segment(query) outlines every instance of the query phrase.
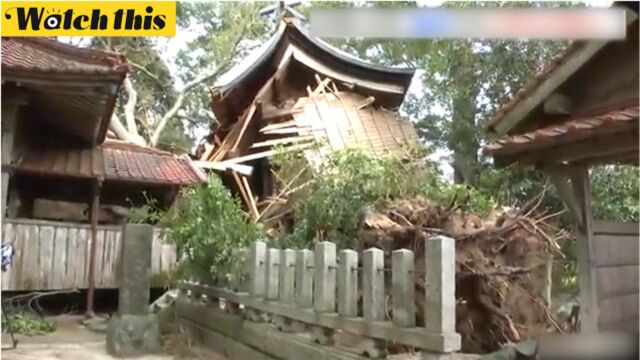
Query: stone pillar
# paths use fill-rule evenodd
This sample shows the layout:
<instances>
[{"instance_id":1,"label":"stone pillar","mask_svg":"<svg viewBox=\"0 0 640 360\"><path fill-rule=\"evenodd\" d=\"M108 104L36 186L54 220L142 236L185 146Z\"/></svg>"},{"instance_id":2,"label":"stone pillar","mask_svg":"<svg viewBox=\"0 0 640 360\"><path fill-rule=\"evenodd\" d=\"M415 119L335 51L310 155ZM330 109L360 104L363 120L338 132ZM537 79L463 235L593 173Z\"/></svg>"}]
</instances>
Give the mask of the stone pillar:
<instances>
[{"instance_id":1,"label":"stone pillar","mask_svg":"<svg viewBox=\"0 0 640 360\"><path fill-rule=\"evenodd\" d=\"M382 250L377 248L371 248L363 251L363 268L362 272L363 276L363 316L366 321L382 321L385 317L384 305L385 297L384 270L384 254Z\"/></svg>"},{"instance_id":2,"label":"stone pillar","mask_svg":"<svg viewBox=\"0 0 640 360\"><path fill-rule=\"evenodd\" d=\"M142 356L146 354L160 352L161 346L159 325L155 316L149 314L149 301L151 256L153 233L153 226L146 224L127 224L123 226L122 237L122 248L120 260L119 287L119 301L118 316L113 317L108 324L106 347L109 354L117 358Z\"/></svg>"},{"instance_id":3,"label":"stone pillar","mask_svg":"<svg viewBox=\"0 0 640 360\"><path fill-rule=\"evenodd\" d=\"M289 304L293 303L294 298L295 266L295 250L289 249L281 250L280 256L279 287L279 302Z\"/></svg>"},{"instance_id":4,"label":"stone pillar","mask_svg":"<svg viewBox=\"0 0 640 360\"><path fill-rule=\"evenodd\" d=\"M280 260L280 250L272 248L267 250L266 279L266 300L278 300L279 282Z\"/></svg>"},{"instance_id":5,"label":"stone pillar","mask_svg":"<svg viewBox=\"0 0 640 360\"><path fill-rule=\"evenodd\" d=\"M122 239L122 248L120 265L119 298L119 304L118 311L120 315L144 315L148 314L149 299L151 258L153 231L153 226L146 224L127 224L123 226Z\"/></svg>"},{"instance_id":6,"label":"stone pillar","mask_svg":"<svg viewBox=\"0 0 640 360\"><path fill-rule=\"evenodd\" d=\"M352 250L342 250L339 254L340 263L338 269L338 312L341 316L348 317L356 317L358 310L358 271L357 267L358 263L358 253Z\"/></svg>"},{"instance_id":7,"label":"stone pillar","mask_svg":"<svg viewBox=\"0 0 640 360\"><path fill-rule=\"evenodd\" d=\"M305 250L298 250L296 254L295 286L295 298L296 306L302 308L308 308L312 306L313 298L313 269L314 255L312 251L304 249Z\"/></svg>"},{"instance_id":8,"label":"stone pillar","mask_svg":"<svg viewBox=\"0 0 640 360\"><path fill-rule=\"evenodd\" d=\"M393 325L401 327L415 327L415 293L414 270L414 253L405 249L400 249L392 252L392 293Z\"/></svg>"},{"instance_id":9,"label":"stone pillar","mask_svg":"<svg viewBox=\"0 0 640 360\"><path fill-rule=\"evenodd\" d=\"M443 336L442 353L422 351L422 360L438 360L451 359L451 353L460 349L460 336L455 331L456 307L455 290L455 240L444 236L437 236L425 240L425 261L426 289L424 311L426 332L439 334Z\"/></svg>"},{"instance_id":10,"label":"stone pillar","mask_svg":"<svg viewBox=\"0 0 640 360\"><path fill-rule=\"evenodd\" d=\"M442 236L437 236L426 240L425 248L426 274L426 297L424 313L426 320L426 327L428 331L436 333L455 333L455 242L453 239Z\"/></svg>"},{"instance_id":11,"label":"stone pillar","mask_svg":"<svg viewBox=\"0 0 640 360\"><path fill-rule=\"evenodd\" d=\"M329 242L319 242L315 244L314 259L314 302L313 306L315 311L319 313L331 313L335 312L336 274L336 244Z\"/></svg>"}]
</instances>

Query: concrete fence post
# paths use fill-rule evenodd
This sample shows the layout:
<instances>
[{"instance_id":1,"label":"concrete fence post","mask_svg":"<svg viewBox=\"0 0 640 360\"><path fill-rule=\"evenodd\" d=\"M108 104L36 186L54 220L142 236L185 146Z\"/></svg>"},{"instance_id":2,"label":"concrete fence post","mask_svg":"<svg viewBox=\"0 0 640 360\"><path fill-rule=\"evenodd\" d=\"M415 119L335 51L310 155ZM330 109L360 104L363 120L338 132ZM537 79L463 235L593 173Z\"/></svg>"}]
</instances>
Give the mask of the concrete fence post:
<instances>
[{"instance_id":1,"label":"concrete fence post","mask_svg":"<svg viewBox=\"0 0 640 360\"><path fill-rule=\"evenodd\" d=\"M455 241L450 238L442 236L437 236L425 240L426 283L425 306L424 310L425 318L425 326L429 332L440 333L455 333Z\"/></svg>"},{"instance_id":2,"label":"concrete fence post","mask_svg":"<svg viewBox=\"0 0 640 360\"><path fill-rule=\"evenodd\" d=\"M384 320L385 316L384 309L385 292L384 275L384 254L381 249L373 248L363 251L363 316L365 320L372 321L377 321Z\"/></svg>"},{"instance_id":3,"label":"concrete fence post","mask_svg":"<svg viewBox=\"0 0 640 360\"><path fill-rule=\"evenodd\" d=\"M300 308L308 308L312 307L313 297L313 265L314 255L312 251L305 249L303 250L298 250L296 254L295 285L295 298L296 306Z\"/></svg>"},{"instance_id":4,"label":"concrete fence post","mask_svg":"<svg viewBox=\"0 0 640 360\"><path fill-rule=\"evenodd\" d=\"M414 252L404 249L392 251L392 305L393 325L401 327L415 327L415 301L414 266Z\"/></svg>"},{"instance_id":5,"label":"concrete fence post","mask_svg":"<svg viewBox=\"0 0 640 360\"><path fill-rule=\"evenodd\" d=\"M265 296L265 281L266 259L266 243L259 241L253 243L250 249L249 259L250 263L249 280L249 292L252 297L260 298Z\"/></svg>"},{"instance_id":6,"label":"concrete fence post","mask_svg":"<svg viewBox=\"0 0 640 360\"><path fill-rule=\"evenodd\" d=\"M279 288L278 284L279 280L280 260L280 250L271 248L267 250L266 271L266 300L278 300L278 292Z\"/></svg>"},{"instance_id":7,"label":"concrete fence post","mask_svg":"<svg viewBox=\"0 0 640 360\"><path fill-rule=\"evenodd\" d=\"M293 302L294 298L295 264L295 251L291 249L280 250L279 291L279 301L283 303L289 304Z\"/></svg>"},{"instance_id":8,"label":"concrete fence post","mask_svg":"<svg viewBox=\"0 0 640 360\"><path fill-rule=\"evenodd\" d=\"M335 312L336 273L336 244L329 242L319 242L315 244L314 259L314 302L313 307L316 312L323 313L330 313Z\"/></svg>"},{"instance_id":9,"label":"concrete fence post","mask_svg":"<svg viewBox=\"0 0 640 360\"><path fill-rule=\"evenodd\" d=\"M342 250L339 254L339 261L337 278L338 284L338 312L341 316L350 317L357 317L358 285L358 272L357 268L358 262L358 253L352 250Z\"/></svg>"}]
</instances>

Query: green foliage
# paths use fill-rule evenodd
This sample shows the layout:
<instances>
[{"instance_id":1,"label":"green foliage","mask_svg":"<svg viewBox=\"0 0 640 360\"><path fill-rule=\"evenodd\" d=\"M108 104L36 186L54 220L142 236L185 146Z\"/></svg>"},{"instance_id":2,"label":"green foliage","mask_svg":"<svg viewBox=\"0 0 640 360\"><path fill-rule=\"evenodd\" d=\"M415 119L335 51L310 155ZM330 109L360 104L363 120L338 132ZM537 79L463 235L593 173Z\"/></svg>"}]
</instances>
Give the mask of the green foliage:
<instances>
[{"instance_id":1,"label":"green foliage","mask_svg":"<svg viewBox=\"0 0 640 360\"><path fill-rule=\"evenodd\" d=\"M229 266L237 260L237 249L243 248L262 237L263 233L260 226L248 220L241 207L238 199L234 198L218 177L212 175L209 182L201 186L187 189L181 194L181 198L171 216L167 237L176 247L178 257L183 259L180 264L179 275L205 283L212 281L221 267Z\"/></svg>"},{"instance_id":2,"label":"green foliage","mask_svg":"<svg viewBox=\"0 0 640 360\"><path fill-rule=\"evenodd\" d=\"M150 224L157 224L162 222L166 218L166 214L159 206L157 199L149 196L145 190L142 194L145 201L145 204L141 206L135 207L131 201L128 201L130 205L127 215L127 221L130 223L143 224L141 223Z\"/></svg>"},{"instance_id":3,"label":"green foliage","mask_svg":"<svg viewBox=\"0 0 640 360\"><path fill-rule=\"evenodd\" d=\"M7 314L7 317L3 311L1 325L2 323L2 332L9 333L9 322L12 327L12 329L15 333L24 334L29 336L42 335L55 331L55 322L47 320L33 312L24 311L20 311Z\"/></svg>"},{"instance_id":4,"label":"green foliage","mask_svg":"<svg viewBox=\"0 0 640 360\"><path fill-rule=\"evenodd\" d=\"M455 169L455 181L473 184L486 159L479 155L483 140L483 124L500 105L509 100L518 89L532 78L535 72L567 46L565 41L516 40L440 39L411 40L347 39L332 42L344 50L375 63L390 66L399 66L416 68L418 76L413 80L420 83L420 91L408 94L403 104L402 111L417 121L417 128L422 138L442 149L448 149L453 156L450 160ZM544 4L525 2L482 2L463 1L446 3L442 6L447 8L518 7L564 7L577 4L562 3ZM415 2L366 2L361 6L372 7L416 7ZM324 3L324 7L341 7L341 4Z\"/></svg>"},{"instance_id":5,"label":"green foliage","mask_svg":"<svg viewBox=\"0 0 640 360\"><path fill-rule=\"evenodd\" d=\"M188 2L178 2L177 10L178 22L178 31L194 35L186 43L184 48L177 53L174 60L177 70L177 76L185 83L201 77L205 74L218 71L220 75L242 60L268 37L270 30L265 18L259 15L259 9L270 4L266 2L224 2L210 1ZM217 81L217 77L193 90L185 100L185 111L188 115L189 126L207 127L212 119L208 112L210 99L209 88Z\"/></svg>"},{"instance_id":6,"label":"green foliage","mask_svg":"<svg viewBox=\"0 0 640 360\"><path fill-rule=\"evenodd\" d=\"M283 246L306 246L315 239L330 239L342 247L349 247L357 236L363 213L367 208L376 206L388 200L404 198L421 197L445 204L455 198L463 201L471 211L484 212L494 207L492 198L470 187L461 185L453 185L442 180L435 167L423 160L407 162L392 156L371 155L358 150L347 150L333 153L315 172L313 182L304 189L304 195L298 194L293 201L295 226L293 232L281 239ZM294 173L283 159L279 159L279 173ZM288 153L288 158L298 164L300 160Z\"/></svg>"},{"instance_id":7,"label":"green foliage","mask_svg":"<svg viewBox=\"0 0 640 360\"><path fill-rule=\"evenodd\" d=\"M605 166L596 168L591 171L592 203L594 217L598 219L612 220L630 222L635 222L639 221L640 213L639 175L638 168L633 166Z\"/></svg>"}]
</instances>

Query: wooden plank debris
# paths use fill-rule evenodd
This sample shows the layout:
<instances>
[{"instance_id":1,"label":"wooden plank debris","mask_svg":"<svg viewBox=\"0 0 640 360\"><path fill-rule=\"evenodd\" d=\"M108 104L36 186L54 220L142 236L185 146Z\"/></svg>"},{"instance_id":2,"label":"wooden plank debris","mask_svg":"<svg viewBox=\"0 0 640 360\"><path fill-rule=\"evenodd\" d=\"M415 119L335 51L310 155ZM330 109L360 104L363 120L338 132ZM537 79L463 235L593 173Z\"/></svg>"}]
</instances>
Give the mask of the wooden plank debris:
<instances>
[{"instance_id":1,"label":"wooden plank debris","mask_svg":"<svg viewBox=\"0 0 640 360\"><path fill-rule=\"evenodd\" d=\"M222 162L224 165L229 164L240 163L259 159L268 157L274 155L276 152L276 150L269 150L252 154L235 158L229 159ZM299 145L295 145L287 147L282 150L288 152L288 151L301 150L309 147L313 144L301 144Z\"/></svg>"},{"instance_id":2,"label":"wooden plank debris","mask_svg":"<svg viewBox=\"0 0 640 360\"><path fill-rule=\"evenodd\" d=\"M250 208L252 210L254 217L254 222L258 220L260 216L259 212L257 208L256 201L251 190L250 184L248 182L247 178L244 176L242 176L241 179L246 191L249 202Z\"/></svg>"},{"instance_id":3,"label":"wooden plank debris","mask_svg":"<svg viewBox=\"0 0 640 360\"><path fill-rule=\"evenodd\" d=\"M194 161L194 164L198 167L202 169L206 169L222 171L233 171L237 172L246 176L250 176L253 171L253 167L248 165L228 163L225 163L213 161L204 161L198 160L200 161Z\"/></svg>"},{"instance_id":4,"label":"wooden plank debris","mask_svg":"<svg viewBox=\"0 0 640 360\"><path fill-rule=\"evenodd\" d=\"M313 140L314 137L311 135L304 136L300 136L285 138L269 140L261 142L254 143L250 148L256 148L261 147L278 145L292 143L296 143L300 142Z\"/></svg>"}]
</instances>

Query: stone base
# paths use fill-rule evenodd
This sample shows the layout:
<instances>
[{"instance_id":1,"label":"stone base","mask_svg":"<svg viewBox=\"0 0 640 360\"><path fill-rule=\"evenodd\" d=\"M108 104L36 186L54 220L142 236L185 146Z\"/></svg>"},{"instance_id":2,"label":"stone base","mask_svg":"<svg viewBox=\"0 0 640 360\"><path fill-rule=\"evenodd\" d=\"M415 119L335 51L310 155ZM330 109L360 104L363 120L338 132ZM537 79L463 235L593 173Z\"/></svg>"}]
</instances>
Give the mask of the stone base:
<instances>
[{"instance_id":1,"label":"stone base","mask_svg":"<svg viewBox=\"0 0 640 360\"><path fill-rule=\"evenodd\" d=\"M156 318L152 315L124 315L122 316L114 316L110 321L107 328L106 350L112 356L120 358L134 357L161 352L162 347L159 326Z\"/></svg>"}]
</instances>

